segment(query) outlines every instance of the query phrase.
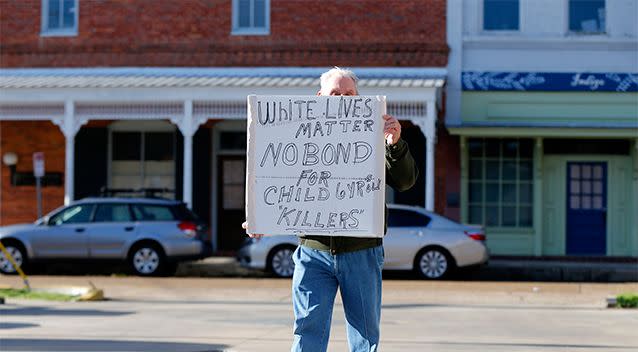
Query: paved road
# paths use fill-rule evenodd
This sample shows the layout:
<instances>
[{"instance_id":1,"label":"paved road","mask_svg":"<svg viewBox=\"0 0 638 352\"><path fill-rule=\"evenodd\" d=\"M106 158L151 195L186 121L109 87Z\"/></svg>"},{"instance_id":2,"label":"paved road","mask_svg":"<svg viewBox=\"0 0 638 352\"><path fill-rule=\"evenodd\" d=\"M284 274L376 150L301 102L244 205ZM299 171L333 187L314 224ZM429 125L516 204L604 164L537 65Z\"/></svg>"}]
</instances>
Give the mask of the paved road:
<instances>
[{"instance_id":1,"label":"paved road","mask_svg":"<svg viewBox=\"0 0 638 352\"><path fill-rule=\"evenodd\" d=\"M109 301L63 303L38 301L10 300L0 308L0 351L284 351L289 348L291 327L290 281L262 278L179 278L151 279L128 277L38 276L31 279L34 286L84 285L90 280L105 291ZM580 284L487 282L384 280L381 351L506 351L510 352L589 351L638 351L638 310L604 309L604 298L609 294L630 291L638 292L638 284ZM335 311L329 351L347 351L342 306L338 301ZM0 276L0 286L20 286L20 280L14 277Z\"/></svg>"}]
</instances>

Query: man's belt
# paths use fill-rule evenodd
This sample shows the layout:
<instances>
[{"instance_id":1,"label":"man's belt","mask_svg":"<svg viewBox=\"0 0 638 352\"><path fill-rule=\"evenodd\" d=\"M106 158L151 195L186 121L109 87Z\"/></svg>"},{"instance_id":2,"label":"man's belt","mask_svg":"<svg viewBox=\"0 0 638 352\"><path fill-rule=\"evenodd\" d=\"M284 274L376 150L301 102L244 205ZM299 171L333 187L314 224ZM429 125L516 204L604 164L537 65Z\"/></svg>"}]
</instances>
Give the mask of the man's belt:
<instances>
[{"instance_id":1,"label":"man's belt","mask_svg":"<svg viewBox=\"0 0 638 352\"><path fill-rule=\"evenodd\" d=\"M365 238L338 236L302 236L304 237L299 237L301 245L314 249L324 251L329 251L333 254L336 254L350 252L377 247L383 244L382 238Z\"/></svg>"}]
</instances>

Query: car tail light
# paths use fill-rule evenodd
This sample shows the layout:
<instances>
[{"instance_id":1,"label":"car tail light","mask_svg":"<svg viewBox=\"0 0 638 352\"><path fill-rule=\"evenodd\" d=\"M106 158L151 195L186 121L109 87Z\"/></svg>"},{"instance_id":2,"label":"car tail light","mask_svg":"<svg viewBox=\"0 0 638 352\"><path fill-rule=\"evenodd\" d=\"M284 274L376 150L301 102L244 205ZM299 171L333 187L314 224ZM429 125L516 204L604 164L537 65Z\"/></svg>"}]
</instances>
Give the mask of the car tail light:
<instances>
[{"instance_id":1,"label":"car tail light","mask_svg":"<svg viewBox=\"0 0 638 352\"><path fill-rule=\"evenodd\" d=\"M178 227L186 236L191 238L196 236L197 231L197 226L195 223L188 221L183 221L178 224Z\"/></svg>"},{"instance_id":2,"label":"car tail light","mask_svg":"<svg viewBox=\"0 0 638 352\"><path fill-rule=\"evenodd\" d=\"M475 240L480 241L486 241L486 236L484 233L480 232L474 232L464 231L465 234L469 237Z\"/></svg>"}]
</instances>

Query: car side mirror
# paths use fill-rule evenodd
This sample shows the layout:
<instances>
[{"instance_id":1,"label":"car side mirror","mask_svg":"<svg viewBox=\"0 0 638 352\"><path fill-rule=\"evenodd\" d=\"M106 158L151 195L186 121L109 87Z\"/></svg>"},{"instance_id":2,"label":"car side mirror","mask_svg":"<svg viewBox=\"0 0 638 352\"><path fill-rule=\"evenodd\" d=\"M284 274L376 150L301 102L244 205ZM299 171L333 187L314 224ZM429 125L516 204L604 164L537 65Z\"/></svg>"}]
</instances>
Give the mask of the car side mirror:
<instances>
[{"instance_id":1,"label":"car side mirror","mask_svg":"<svg viewBox=\"0 0 638 352\"><path fill-rule=\"evenodd\" d=\"M46 216L39 219L35 222L36 225L41 226L46 226L48 223L48 216L47 218Z\"/></svg>"}]
</instances>

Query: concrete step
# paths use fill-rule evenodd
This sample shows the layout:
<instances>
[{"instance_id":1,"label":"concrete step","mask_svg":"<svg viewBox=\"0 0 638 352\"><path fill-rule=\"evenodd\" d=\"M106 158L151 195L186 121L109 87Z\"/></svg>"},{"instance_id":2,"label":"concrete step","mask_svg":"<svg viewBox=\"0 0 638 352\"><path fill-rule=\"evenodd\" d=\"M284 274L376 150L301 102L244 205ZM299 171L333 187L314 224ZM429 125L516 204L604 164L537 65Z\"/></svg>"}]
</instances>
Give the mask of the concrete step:
<instances>
[{"instance_id":1,"label":"concrete step","mask_svg":"<svg viewBox=\"0 0 638 352\"><path fill-rule=\"evenodd\" d=\"M571 282L638 282L638 263L628 262L573 261L549 260L544 261L532 260L492 259L487 266L471 271L468 278L477 280L516 281L548 281Z\"/></svg>"}]
</instances>

